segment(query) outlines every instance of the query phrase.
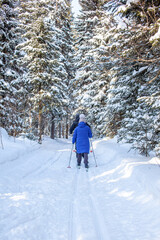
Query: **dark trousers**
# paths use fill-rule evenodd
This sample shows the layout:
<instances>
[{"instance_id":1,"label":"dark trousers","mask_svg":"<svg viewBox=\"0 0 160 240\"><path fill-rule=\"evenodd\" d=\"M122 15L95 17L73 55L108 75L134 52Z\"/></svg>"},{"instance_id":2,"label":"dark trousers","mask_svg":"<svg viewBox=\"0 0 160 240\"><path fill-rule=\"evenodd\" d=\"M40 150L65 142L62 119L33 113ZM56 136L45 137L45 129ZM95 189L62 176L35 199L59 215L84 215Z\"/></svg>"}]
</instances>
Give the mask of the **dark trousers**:
<instances>
[{"instance_id":1,"label":"dark trousers","mask_svg":"<svg viewBox=\"0 0 160 240\"><path fill-rule=\"evenodd\" d=\"M81 164L82 156L84 157L84 164L88 164L88 153L77 153L77 163L80 164Z\"/></svg>"}]
</instances>

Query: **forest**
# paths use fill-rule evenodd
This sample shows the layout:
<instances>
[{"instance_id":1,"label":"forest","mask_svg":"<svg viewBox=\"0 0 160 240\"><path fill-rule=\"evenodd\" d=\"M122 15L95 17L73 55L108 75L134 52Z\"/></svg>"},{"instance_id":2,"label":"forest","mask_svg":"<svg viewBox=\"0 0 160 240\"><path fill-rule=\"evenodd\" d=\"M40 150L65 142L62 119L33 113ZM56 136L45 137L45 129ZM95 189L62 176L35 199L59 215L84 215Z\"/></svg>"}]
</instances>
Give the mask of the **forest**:
<instances>
[{"instance_id":1,"label":"forest","mask_svg":"<svg viewBox=\"0 0 160 240\"><path fill-rule=\"evenodd\" d=\"M6 129L10 136L23 136L37 141L41 143L45 134L53 138L68 138L68 131L76 113L85 113L87 121L92 127L93 134L95 138L110 137L116 137L118 141L130 143L133 149L146 156L152 151L158 156L160 155L160 0L78 0L81 7L80 13L75 19L72 12L71 0L0 0L0 127Z\"/></svg>"}]
</instances>

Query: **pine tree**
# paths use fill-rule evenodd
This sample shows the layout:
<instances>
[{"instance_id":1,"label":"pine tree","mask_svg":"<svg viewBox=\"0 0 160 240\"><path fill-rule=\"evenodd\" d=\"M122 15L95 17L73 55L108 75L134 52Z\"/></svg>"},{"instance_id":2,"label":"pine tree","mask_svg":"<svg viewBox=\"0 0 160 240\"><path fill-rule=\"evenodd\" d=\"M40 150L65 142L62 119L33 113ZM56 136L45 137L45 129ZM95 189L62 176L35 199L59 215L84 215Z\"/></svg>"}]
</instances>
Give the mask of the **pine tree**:
<instances>
[{"instance_id":1,"label":"pine tree","mask_svg":"<svg viewBox=\"0 0 160 240\"><path fill-rule=\"evenodd\" d=\"M96 85L98 80L99 71L97 63L94 55L93 54L94 46L92 42L94 35L95 26L99 24L99 19L102 12L101 8L102 4L102 1L97 1L91 0L93 1L79 1L82 8L81 14L80 14L75 22L75 30L77 38L76 39L76 46L75 50L76 56L76 78L74 82L75 92L73 93L73 97L78 96L76 99L75 105L80 111L87 112L89 122L92 124L95 120L94 116L96 116L96 102L93 100L96 100L95 94L97 97L97 103L102 101L102 97L96 93L98 93L99 87Z\"/></svg>"},{"instance_id":2,"label":"pine tree","mask_svg":"<svg viewBox=\"0 0 160 240\"><path fill-rule=\"evenodd\" d=\"M20 41L19 36L16 31L18 26L17 18L17 14L15 10L16 6L16 2L12 0L5 1L1 0L0 3L0 12L1 10L0 19L0 46L1 50L0 69L1 74L0 75L0 94L1 92L0 107L1 111L0 116L1 120L0 125L6 129L10 135L16 135L23 130L23 108L22 108L24 97L23 99L24 89L24 84L23 80L21 76L24 70L19 66L17 57L18 51L16 51L16 47L19 41Z\"/></svg>"},{"instance_id":3,"label":"pine tree","mask_svg":"<svg viewBox=\"0 0 160 240\"><path fill-rule=\"evenodd\" d=\"M23 59L23 64L27 65L28 71L27 76L28 82L30 86L30 95L32 110L32 116L35 116L35 120L32 122L38 122L38 132L39 142L43 141L42 140L43 127L43 119L46 115L48 113L52 112L52 115L61 115L64 110L64 105L66 105L67 97L67 93L63 90L68 88L66 86L67 73L63 62L64 58L61 51L61 39L62 33L61 29L57 27L57 23L58 19L56 19L54 14L56 10L56 5L50 1L45 2L43 1L22 1L19 9L20 13L21 24L25 30L23 37L27 40L20 44L19 48L25 52Z\"/></svg>"},{"instance_id":4,"label":"pine tree","mask_svg":"<svg viewBox=\"0 0 160 240\"><path fill-rule=\"evenodd\" d=\"M119 27L117 26L118 31L116 35L117 43L114 51L122 60L123 69L117 69L116 80L113 86L110 90L111 97L108 102L111 116L112 112L121 118L116 118L116 125L115 130L118 131L119 140L124 139L129 142L132 142L134 147L138 148L141 153L145 153L147 155L150 150L154 148L157 143L157 127L153 126L154 119L157 119L158 115L158 111L141 101L136 101L139 99L147 99L147 96L158 96L158 90L154 87L159 85L158 68L159 70L159 62L155 62L159 57L157 50L160 47L155 43L155 49L152 42L155 36L152 36L153 33L157 34L155 31L157 23L159 20L157 1L146 1L145 3L139 0L139 3L132 2L124 4L122 8L117 13L122 17L121 19L126 26L125 28ZM148 138L147 128L149 131L153 138ZM146 121L144 116L148 116ZM145 123L147 126L143 127ZM126 19L123 19L124 15ZM127 72L125 69L126 66Z\"/></svg>"},{"instance_id":5,"label":"pine tree","mask_svg":"<svg viewBox=\"0 0 160 240\"><path fill-rule=\"evenodd\" d=\"M137 98L138 106L132 114L133 116L130 117L130 124L132 127L132 132L127 135L127 141L129 137L133 143L133 147L138 149L140 153L144 154L147 156L151 150L156 149L157 155L159 154L159 143L160 135L159 130L160 126L159 105L159 91L157 87L159 86L159 79L157 78L151 85L148 83L151 76L154 76L155 72L156 71L154 66L145 68L145 73L141 78L141 84L138 90L138 96ZM143 79L143 83L142 85L142 81ZM146 96L149 95L150 93L150 96Z\"/></svg>"},{"instance_id":6,"label":"pine tree","mask_svg":"<svg viewBox=\"0 0 160 240\"><path fill-rule=\"evenodd\" d=\"M51 138L55 138L55 122L58 121L60 126L61 122L65 119L66 129L66 137L68 137L68 114L70 114L69 104L70 104L69 98L70 92L70 81L74 75L74 64L72 63L73 45L73 41L71 27L71 8L69 0L61 1L60 0L54 1L49 0L47 1L21 1L21 4L19 8L19 16L21 23L21 28L24 29L23 37L25 41L18 46L24 53L22 60L23 65L27 66L27 71L25 76L27 80L29 87L30 110L30 116L27 117L30 118L33 135L39 135L39 142L41 142L41 137L43 132L49 133L48 129L51 128Z\"/></svg>"},{"instance_id":7,"label":"pine tree","mask_svg":"<svg viewBox=\"0 0 160 240\"><path fill-rule=\"evenodd\" d=\"M93 46L91 51L89 52L90 56L94 56L94 63L92 67L92 74L91 72L92 83L90 87L89 92L90 97L91 101L89 106L90 110L90 113L95 126L97 136L104 136L106 133L106 123L107 101L107 93L111 79L110 76L110 71L114 65L109 55L108 57L107 40L107 35L110 29L114 26L113 23L112 16L106 12L103 5L102 4L101 13L101 17L99 17L99 23L95 26L93 39L91 39L92 45ZM92 94L91 96L90 94L91 92Z\"/></svg>"},{"instance_id":8,"label":"pine tree","mask_svg":"<svg viewBox=\"0 0 160 240\"><path fill-rule=\"evenodd\" d=\"M73 47L74 41L72 30L72 22L73 20L71 12L71 2L70 0L67 0L63 1L57 1L56 4L56 10L54 14L54 16L57 28L61 29L60 44L61 53L63 57L62 62L63 62L66 73L67 74L65 79L64 80L66 85L65 89L62 90L67 93L67 100L65 104L64 105L64 110L59 119L62 121L62 125L65 126L65 135L67 139L68 137L69 119L72 111L73 105L71 98L72 88L72 84L71 86L72 79L74 79L75 68L74 59L74 51ZM64 137L64 132L63 135Z\"/></svg>"}]
</instances>

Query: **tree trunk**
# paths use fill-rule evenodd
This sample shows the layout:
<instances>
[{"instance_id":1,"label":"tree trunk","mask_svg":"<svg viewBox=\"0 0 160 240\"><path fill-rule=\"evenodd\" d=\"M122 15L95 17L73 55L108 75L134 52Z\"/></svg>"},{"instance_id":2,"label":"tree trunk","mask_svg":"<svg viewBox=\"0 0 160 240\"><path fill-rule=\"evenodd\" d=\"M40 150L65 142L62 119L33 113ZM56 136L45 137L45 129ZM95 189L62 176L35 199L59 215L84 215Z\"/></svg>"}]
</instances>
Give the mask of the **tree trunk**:
<instances>
[{"instance_id":1,"label":"tree trunk","mask_svg":"<svg viewBox=\"0 0 160 240\"><path fill-rule=\"evenodd\" d=\"M55 116L53 115L52 114L51 123L51 139L54 139L55 137L55 124L54 120Z\"/></svg>"},{"instance_id":2,"label":"tree trunk","mask_svg":"<svg viewBox=\"0 0 160 240\"><path fill-rule=\"evenodd\" d=\"M61 138L61 122L59 122L59 138Z\"/></svg>"},{"instance_id":3,"label":"tree trunk","mask_svg":"<svg viewBox=\"0 0 160 240\"><path fill-rule=\"evenodd\" d=\"M68 121L68 116L67 114L66 121L66 139L68 139L69 126Z\"/></svg>"},{"instance_id":4,"label":"tree trunk","mask_svg":"<svg viewBox=\"0 0 160 240\"><path fill-rule=\"evenodd\" d=\"M29 130L30 128L29 132L32 133L32 119L31 110L29 110Z\"/></svg>"},{"instance_id":5,"label":"tree trunk","mask_svg":"<svg viewBox=\"0 0 160 240\"><path fill-rule=\"evenodd\" d=\"M64 126L65 128L64 123L63 121L62 126L62 135L64 139Z\"/></svg>"},{"instance_id":6,"label":"tree trunk","mask_svg":"<svg viewBox=\"0 0 160 240\"><path fill-rule=\"evenodd\" d=\"M42 141L42 103L40 99L39 106L39 112L38 121L39 119L38 124L38 137L39 135L38 143L40 143L41 145Z\"/></svg>"}]
</instances>

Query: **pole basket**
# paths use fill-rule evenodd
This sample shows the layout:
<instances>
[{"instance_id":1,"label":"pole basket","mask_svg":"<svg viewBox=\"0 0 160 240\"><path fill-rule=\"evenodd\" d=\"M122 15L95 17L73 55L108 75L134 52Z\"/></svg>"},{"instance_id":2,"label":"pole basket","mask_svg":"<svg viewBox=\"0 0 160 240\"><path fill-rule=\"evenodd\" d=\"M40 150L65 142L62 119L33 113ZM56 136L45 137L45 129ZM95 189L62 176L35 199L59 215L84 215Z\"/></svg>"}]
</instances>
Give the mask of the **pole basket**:
<instances>
[{"instance_id":1,"label":"pole basket","mask_svg":"<svg viewBox=\"0 0 160 240\"><path fill-rule=\"evenodd\" d=\"M75 148L73 151L74 152L76 152Z\"/></svg>"},{"instance_id":2,"label":"pole basket","mask_svg":"<svg viewBox=\"0 0 160 240\"><path fill-rule=\"evenodd\" d=\"M66 167L69 168L71 168L71 166Z\"/></svg>"}]
</instances>

